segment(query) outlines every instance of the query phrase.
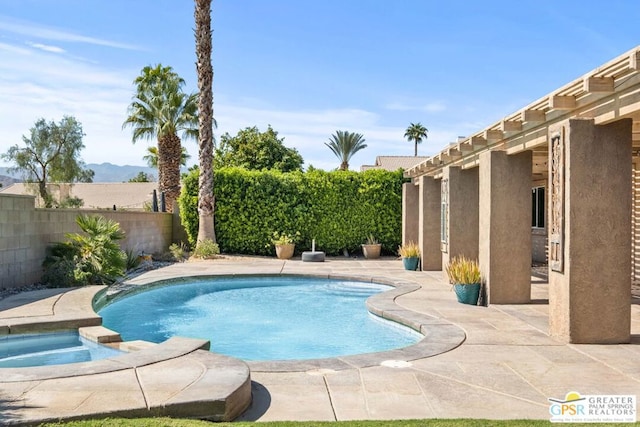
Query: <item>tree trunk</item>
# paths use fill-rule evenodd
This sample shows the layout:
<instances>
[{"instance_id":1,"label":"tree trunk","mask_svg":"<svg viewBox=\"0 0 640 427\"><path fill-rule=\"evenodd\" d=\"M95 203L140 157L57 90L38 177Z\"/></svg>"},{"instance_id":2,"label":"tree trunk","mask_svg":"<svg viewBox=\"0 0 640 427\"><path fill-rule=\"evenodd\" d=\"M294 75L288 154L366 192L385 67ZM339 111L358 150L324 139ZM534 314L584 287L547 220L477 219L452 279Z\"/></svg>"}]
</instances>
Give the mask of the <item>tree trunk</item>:
<instances>
[{"instance_id":1,"label":"tree trunk","mask_svg":"<svg viewBox=\"0 0 640 427\"><path fill-rule=\"evenodd\" d=\"M180 193L180 167L182 151L180 138L175 134L163 135L158 140L158 179L160 192L164 192L167 210L169 212L173 212L173 204L177 199Z\"/></svg>"},{"instance_id":2,"label":"tree trunk","mask_svg":"<svg viewBox=\"0 0 640 427\"><path fill-rule=\"evenodd\" d=\"M344 171L348 170L349 166L348 162L342 162L340 166L340 170L344 170Z\"/></svg>"},{"instance_id":3,"label":"tree trunk","mask_svg":"<svg viewBox=\"0 0 640 427\"><path fill-rule=\"evenodd\" d=\"M197 241L200 242L206 239L216 242L214 222L214 188L213 165L213 96L212 89L213 71L211 61L212 44L211 27L211 0L195 0L195 33L199 98L198 102L199 118L199 189L198 194L199 198L198 205L199 225Z\"/></svg>"},{"instance_id":4,"label":"tree trunk","mask_svg":"<svg viewBox=\"0 0 640 427\"><path fill-rule=\"evenodd\" d=\"M415 151L414 156L417 157L418 152L417 147L418 149L418 142L416 141L414 145L415 149Z\"/></svg>"}]
</instances>

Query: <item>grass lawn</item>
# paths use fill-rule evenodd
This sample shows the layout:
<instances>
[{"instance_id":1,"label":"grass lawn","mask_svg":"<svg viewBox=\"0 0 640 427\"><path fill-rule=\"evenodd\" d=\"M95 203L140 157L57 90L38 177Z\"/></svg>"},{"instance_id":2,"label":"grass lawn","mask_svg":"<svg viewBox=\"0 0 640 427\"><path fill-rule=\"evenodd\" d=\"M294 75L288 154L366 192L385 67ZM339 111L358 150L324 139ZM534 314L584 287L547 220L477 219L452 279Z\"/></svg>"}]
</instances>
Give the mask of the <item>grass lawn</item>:
<instances>
[{"instance_id":1,"label":"grass lawn","mask_svg":"<svg viewBox=\"0 0 640 427\"><path fill-rule=\"evenodd\" d=\"M552 425L548 420L494 420L470 419L442 419L383 421L352 421L330 422L262 422L258 423L248 422L220 423L211 423L202 421L162 418L124 419L114 419L79 421L64 423L49 423L42 425L48 427L205 427L301 427L529 427L548 426ZM598 426L603 427L639 425L626 423L563 423L562 426L574 426L578 425L594 427Z\"/></svg>"}]
</instances>

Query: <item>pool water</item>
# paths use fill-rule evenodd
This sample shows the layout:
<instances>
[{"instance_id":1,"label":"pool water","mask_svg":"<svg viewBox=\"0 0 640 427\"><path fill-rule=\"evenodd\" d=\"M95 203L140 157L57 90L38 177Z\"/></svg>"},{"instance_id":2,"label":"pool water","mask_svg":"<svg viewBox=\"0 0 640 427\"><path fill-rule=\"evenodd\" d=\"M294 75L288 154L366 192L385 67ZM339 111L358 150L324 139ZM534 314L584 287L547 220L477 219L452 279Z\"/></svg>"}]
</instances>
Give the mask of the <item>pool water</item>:
<instances>
[{"instance_id":1,"label":"pool water","mask_svg":"<svg viewBox=\"0 0 640 427\"><path fill-rule=\"evenodd\" d=\"M65 364L97 360L112 357L122 354L124 352L98 344L80 337L76 331L62 332L35 334L21 334L0 336L0 368L10 368Z\"/></svg>"},{"instance_id":2,"label":"pool water","mask_svg":"<svg viewBox=\"0 0 640 427\"><path fill-rule=\"evenodd\" d=\"M376 284L303 277L249 277L238 278L193 279L193 281L155 288L116 300L100 310L104 326L120 333L124 340L143 340L159 343L173 336L181 336L205 339L211 341L211 351L248 360L282 360L322 358L389 350L414 344L423 337L416 332L393 322L383 320L369 313L365 304L367 297L391 288Z\"/></svg>"}]
</instances>

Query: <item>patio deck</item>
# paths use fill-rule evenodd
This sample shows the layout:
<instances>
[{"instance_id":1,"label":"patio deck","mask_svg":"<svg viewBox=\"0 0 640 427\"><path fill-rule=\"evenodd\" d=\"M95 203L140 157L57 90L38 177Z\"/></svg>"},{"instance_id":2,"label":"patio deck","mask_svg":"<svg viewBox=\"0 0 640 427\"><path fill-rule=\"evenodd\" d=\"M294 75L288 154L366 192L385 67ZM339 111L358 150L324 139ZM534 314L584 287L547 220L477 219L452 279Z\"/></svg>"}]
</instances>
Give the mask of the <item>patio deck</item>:
<instances>
[{"instance_id":1,"label":"patio deck","mask_svg":"<svg viewBox=\"0 0 640 427\"><path fill-rule=\"evenodd\" d=\"M452 324L463 330L466 336L463 343L449 351L432 356L400 361L408 363L380 363L374 359L360 364L325 362L317 365L270 362L250 362L253 402L239 420L327 420L439 418L549 419L549 397L562 399L570 391L586 394L640 394L640 301L632 299L632 343L621 345L578 345L561 343L548 336L548 286L544 279L532 277L532 304L480 307L459 304L441 272L412 272L403 270L400 261L393 259L370 260L335 258L323 263L304 263L297 259L286 261L266 258L235 257L226 259L183 263L148 272L130 281L132 285L183 276L253 274L309 274L412 283L417 290L395 297L396 310L433 319L433 323ZM53 397L62 390L30 382L6 384L0 375L0 420L6 417L8 401L13 419L36 420L49 413L71 418L82 406L81 398L76 408L58 408L65 399ZM0 300L0 329L3 319L21 317L21 323L28 322L26 317L37 316L40 323L48 316L66 316L53 306L58 299L41 291ZM78 384L72 392L77 397L95 392ZM101 379L107 387L118 387L116 376ZM107 404L123 405L128 403L121 399Z\"/></svg>"}]
</instances>

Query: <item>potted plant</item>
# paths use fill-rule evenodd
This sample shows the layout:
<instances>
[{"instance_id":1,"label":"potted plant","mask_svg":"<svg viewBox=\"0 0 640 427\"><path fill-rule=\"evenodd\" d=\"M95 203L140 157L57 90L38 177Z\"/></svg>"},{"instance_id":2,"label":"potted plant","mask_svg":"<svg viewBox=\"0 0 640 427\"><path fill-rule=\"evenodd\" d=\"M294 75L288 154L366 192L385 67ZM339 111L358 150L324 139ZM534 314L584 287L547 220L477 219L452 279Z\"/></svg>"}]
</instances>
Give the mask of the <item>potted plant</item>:
<instances>
[{"instance_id":1,"label":"potted plant","mask_svg":"<svg viewBox=\"0 0 640 427\"><path fill-rule=\"evenodd\" d=\"M293 255L295 247L295 238L299 236L299 231L294 235L284 233L274 232L273 235L272 242L275 247L277 259L290 259Z\"/></svg>"},{"instance_id":2,"label":"potted plant","mask_svg":"<svg viewBox=\"0 0 640 427\"><path fill-rule=\"evenodd\" d=\"M366 259L374 259L380 257L381 250L381 246L382 246L371 233L367 238L365 243L360 246L362 246L363 254Z\"/></svg>"},{"instance_id":3,"label":"potted plant","mask_svg":"<svg viewBox=\"0 0 640 427\"><path fill-rule=\"evenodd\" d=\"M452 284L459 302L466 304L477 305L481 286L482 278L480 269L477 260L472 260L463 256L457 256L450 261L445 268L451 284Z\"/></svg>"},{"instance_id":4,"label":"potted plant","mask_svg":"<svg viewBox=\"0 0 640 427\"><path fill-rule=\"evenodd\" d=\"M398 251L403 260L404 269L414 271L417 269L420 257L420 251L418 245L411 241L407 243L400 246Z\"/></svg>"}]
</instances>

